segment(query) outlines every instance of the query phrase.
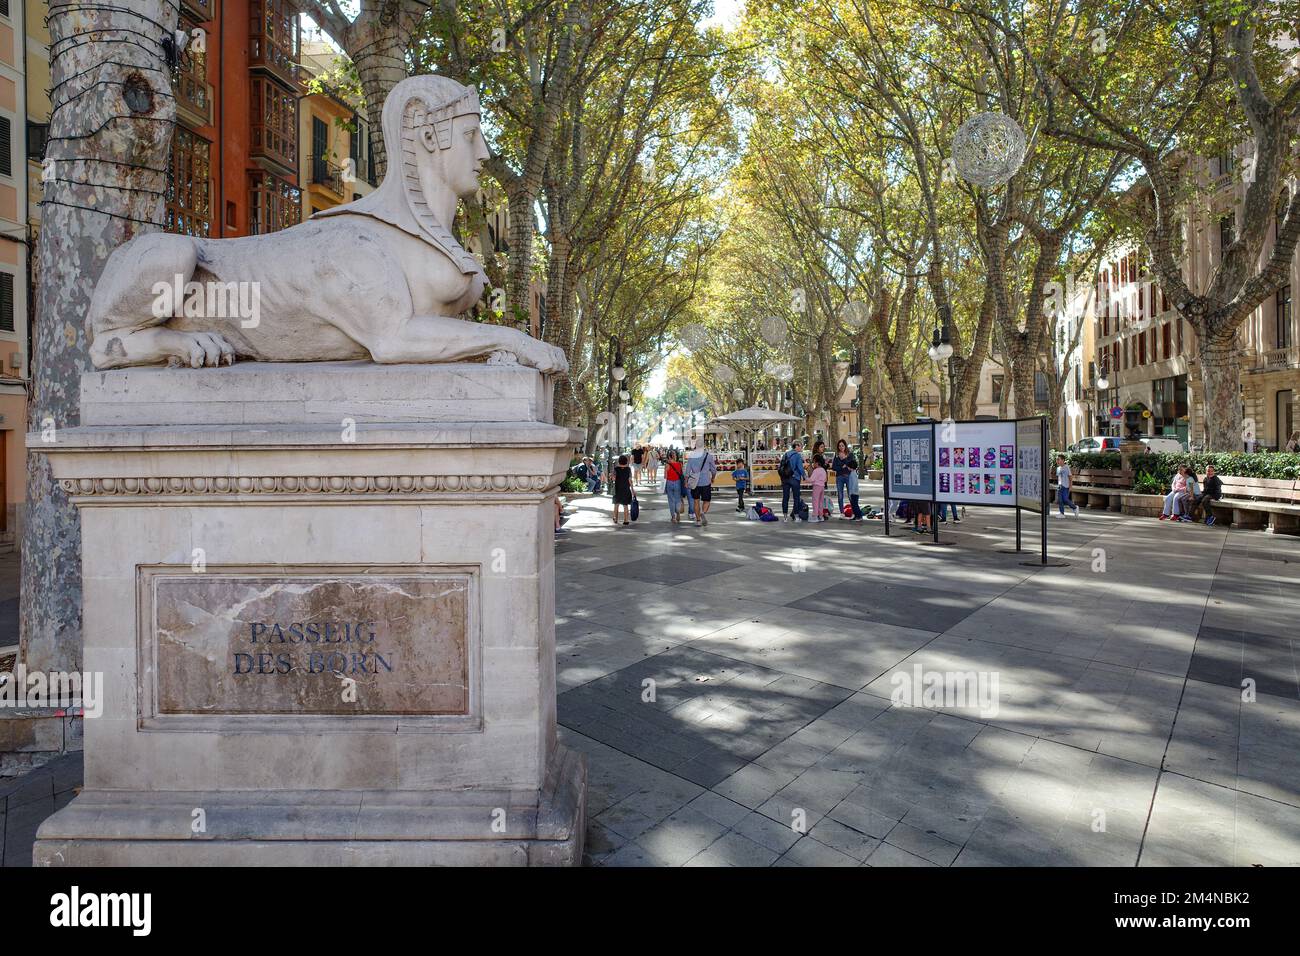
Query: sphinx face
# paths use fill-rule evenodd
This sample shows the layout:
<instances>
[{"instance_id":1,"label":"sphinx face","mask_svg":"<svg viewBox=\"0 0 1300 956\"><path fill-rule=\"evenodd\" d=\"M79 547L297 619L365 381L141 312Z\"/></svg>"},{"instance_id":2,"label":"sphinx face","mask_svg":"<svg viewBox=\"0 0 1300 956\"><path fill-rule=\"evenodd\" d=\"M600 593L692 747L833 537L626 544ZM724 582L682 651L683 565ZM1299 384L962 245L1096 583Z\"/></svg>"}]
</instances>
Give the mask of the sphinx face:
<instances>
[{"instance_id":1,"label":"sphinx face","mask_svg":"<svg viewBox=\"0 0 1300 956\"><path fill-rule=\"evenodd\" d=\"M438 145L432 127L425 127L423 141L426 150L432 160L431 164L446 186L459 198L467 198L475 194L479 186L480 171L483 163L489 156L478 116L473 114L455 117L452 122L451 143L445 150Z\"/></svg>"}]
</instances>

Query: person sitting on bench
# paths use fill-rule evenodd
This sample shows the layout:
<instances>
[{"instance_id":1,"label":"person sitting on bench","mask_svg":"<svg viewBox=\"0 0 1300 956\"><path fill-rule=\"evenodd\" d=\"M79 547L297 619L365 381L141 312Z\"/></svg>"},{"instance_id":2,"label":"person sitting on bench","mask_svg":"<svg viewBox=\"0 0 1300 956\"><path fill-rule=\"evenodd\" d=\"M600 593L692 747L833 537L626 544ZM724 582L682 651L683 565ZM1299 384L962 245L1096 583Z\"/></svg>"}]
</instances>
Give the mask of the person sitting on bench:
<instances>
[{"instance_id":1,"label":"person sitting on bench","mask_svg":"<svg viewBox=\"0 0 1300 956\"><path fill-rule=\"evenodd\" d=\"M1215 517L1207 502L1220 500L1222 496L1222 483L1213 465L1207 465L1205 478L1201 493L1196 496L1190 504L1189 515L1195 518L1199 510L1203 508L1206 514L1205 523L1212 526L1215 522Z\"/></svg>"}]
</instances>

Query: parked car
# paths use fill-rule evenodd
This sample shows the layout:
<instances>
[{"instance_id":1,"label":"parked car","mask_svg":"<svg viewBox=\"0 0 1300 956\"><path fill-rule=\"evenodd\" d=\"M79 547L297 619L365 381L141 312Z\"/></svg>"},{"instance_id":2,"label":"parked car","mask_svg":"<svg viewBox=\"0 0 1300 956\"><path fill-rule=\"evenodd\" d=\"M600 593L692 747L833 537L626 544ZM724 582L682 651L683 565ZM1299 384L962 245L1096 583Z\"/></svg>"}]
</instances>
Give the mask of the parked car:
<instances>
[{"instance_id":1,"label":"parked car","mask_svg":"<svg viewBox=\"0 0 1300 956\"><path fill-rule=\"evenodd\" d=\"M1072 453L1089 453L1118 452L1121 439L1115 436L1088 436L1068 447L1068 451Z\"/></svg>"},{"instance_id":2,"label":"parked car","mask_svg":"<svg viewBox=\"0 0 1300 956\"><path fill-rule=\"evenodd\" d=\"M1182 453L1186 451L1184 444L1176 438L1167 436L1155 436L1153 437L1143 437L1139 440L1147 446L1150 451L1160 453Z\"/></svg>"}]
</instances>

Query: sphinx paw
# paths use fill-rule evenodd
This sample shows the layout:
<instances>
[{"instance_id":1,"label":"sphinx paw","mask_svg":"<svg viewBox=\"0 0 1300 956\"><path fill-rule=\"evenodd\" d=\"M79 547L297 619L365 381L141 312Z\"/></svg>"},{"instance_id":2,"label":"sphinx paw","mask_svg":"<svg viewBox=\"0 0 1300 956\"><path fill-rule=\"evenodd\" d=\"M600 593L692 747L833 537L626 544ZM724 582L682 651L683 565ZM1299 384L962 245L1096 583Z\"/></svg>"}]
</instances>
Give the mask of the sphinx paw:
<instances>
[{"instance_id":1,"label":"sphinx paw","mask_svg":"<svg viewBox=\"0 0 1300 956\"><path fill-rule=\"evenodd\" d=\"M519 358L513 353L508 350L501 350L493 351L487 358L486 364L491 365L519 365Z\"/></svg>"},{"instance_id":2,"label":"sphinx paw","mask_svg":"<svg viewBox=\"0 0 1300 956\"><path fill-rule=\"evenodd\" d=\"M169 365L173 359L183 366L187 365L192 368L217 367L223 364L234 365L235 352L232 346L219 334L210 332L173 331L174 337L171 341Z\"/></svg>"}]
</instances>

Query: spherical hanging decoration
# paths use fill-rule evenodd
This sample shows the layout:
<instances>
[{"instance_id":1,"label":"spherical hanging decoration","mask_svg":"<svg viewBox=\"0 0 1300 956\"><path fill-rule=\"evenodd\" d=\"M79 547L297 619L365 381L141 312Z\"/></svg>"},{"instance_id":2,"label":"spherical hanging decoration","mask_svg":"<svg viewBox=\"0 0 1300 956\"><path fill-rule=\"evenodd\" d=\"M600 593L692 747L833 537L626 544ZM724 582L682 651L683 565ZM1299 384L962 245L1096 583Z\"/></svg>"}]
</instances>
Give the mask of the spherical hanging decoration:
<instances>
[{"instance_id":1,"label":"spherical hanging decoration","mask_svg":"<svg viewBox=\"0 0 1300 956\"><path fill-rule=\"evenodd\" d=\"M680 333L680 339L687 347L693 350L701 348L707 341L707 334L704 328L697 324L692 323L684 327Z\"/></svg>"},{"instance_id":2,"label":"spherical hanging decoration","mask_svg":"<svg viewBox=\"0 0 1300 956\"><path fill-rule=\"evenodd\" d=\"M777 359L768 358L764 363L764 373L782 382L787 382L793 379L794 373L792 366Z\"/></svg>"},{"instance_id":3,"label":"spherical hanging decoration","mask_svg":"<svg viewBox=\"0 0 1300 956\"><path fill-rule=\"evenodd\" d=\"M866 303L854 300L845 303L841 310L842 321L850 328L854 330L860 330L867 325L870 317L870 309Z\"/></svg>"},{"instance_id":4,"label":"spherical hanging decoration","mask_svg":"<svg viewBox=\"0 0 1300 956\"><path fill-rule=\"evenodd\" d=\"M782 345L786 340L787 329L785 321L775 316L767 316L760 321L760 334L770 345L777 346Z\"/></svg>"},{"instance_id":5,"label":"spherical hanging decoration","mask_svg":"<svg viewBox=\"0 0 1300 956\"><path fill-rule=\"evenodd\" d=\"M959 175L973 184L989 187L1005 183L1018 171L1024 159L1026 148L1026 138L1024 132L1014 119L1002 113L985 112L974 115L962 123L952 141L953 163Z\"/></svg>"},{"instance_id":6,"label":"spherical hanging decoration","mask_svg":"<svg viewBox=\"0 0 1300 956\"><path fill-rule=\"evenodd\" d=\"M714 371L714 375L720 382L729 383L734 380L736 373L732 368L726 365L720 365Z\"/></svg>"}]
</instances>

